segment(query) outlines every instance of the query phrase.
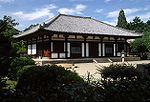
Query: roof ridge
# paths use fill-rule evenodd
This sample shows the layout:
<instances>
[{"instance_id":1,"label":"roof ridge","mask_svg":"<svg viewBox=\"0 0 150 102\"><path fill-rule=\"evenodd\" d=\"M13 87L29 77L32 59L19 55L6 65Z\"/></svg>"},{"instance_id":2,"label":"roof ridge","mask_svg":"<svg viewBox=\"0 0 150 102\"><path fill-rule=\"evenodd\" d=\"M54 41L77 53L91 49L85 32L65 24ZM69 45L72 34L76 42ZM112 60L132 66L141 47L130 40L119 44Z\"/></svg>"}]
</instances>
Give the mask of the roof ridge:
<instances>
[{"instance_id":1,"label":"roof ridge","mask_svg":"<svg viewBox=\"0 0 150 102\"><path fill-rule=\"evenodd\" d=\"M139 35L143 35L143 33L140 34L140 33L136 33L135 31L130 31L132 30L125 29L112 25L98 20L93 18L90 18L96 21L107 25L115 28L121 30L127 31L133 33L139 34Z\"/></svg>"},{"instance_id":2,"label":"roof ridge","mask_svg":"<svg viewBox=\"0 0 150 102\"><path fill-rule=\"evenodd\" d=\"M43 27L48 26L52 23L59 17L60 17L60 14L59 14L55 16L42 23L43 24L42 28L45 28Z\"/></svg>"},{"instance_id":3,"label":"roof ridge","mask_svg":"<svg viewBox=\"0 0 150 102\"><path fill-rule=\"evenodd\" d=\"M66 16L78 18L84 18L91 19L91 17L87 17L79 16L69 15L65 14L61 14L59 15Z\"/></svg>"},{"instance_id":4,"label":"roof ridge","mask_svg":"<svg viewBox=\"0 0 150 102\"><path fill-rule=\"evenodd\" d=\"M48 22L53 19L58 18L56 17L60 16L60 14L56 14L58 15L51 17L53 18L50 18L47 20L42 23L44 23Z\"/></svg>"},{"instance_id":5,"label":"roof ridge","mask_svg":"<svg viewBox=\"0 0 150 102\"><path fill-rule=\"evenodd\" d=\"M20 32L19 34L25 33L30 31L36 29L36 31L44 27L46 27L44 26L50 23L57 19L60 15L60 14L57 15L45 21L34 27L26 31ZM52 21L51 20L52 18ZM51 22L48 22L49 21ZM47 23L46 24L46 22L47 22Z\"/></svg>"}]
</instances>

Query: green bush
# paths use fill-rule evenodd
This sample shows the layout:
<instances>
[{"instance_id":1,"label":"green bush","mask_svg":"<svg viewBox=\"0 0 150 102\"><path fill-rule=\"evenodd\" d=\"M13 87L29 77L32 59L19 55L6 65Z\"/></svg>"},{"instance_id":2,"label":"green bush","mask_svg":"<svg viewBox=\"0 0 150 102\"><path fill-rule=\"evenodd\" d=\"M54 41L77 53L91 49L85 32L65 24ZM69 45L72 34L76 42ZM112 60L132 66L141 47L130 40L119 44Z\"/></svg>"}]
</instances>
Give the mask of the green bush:
<instances>
[{"instance_id":1,"label":"green bush","mask_svg":"<svg viewBox=\"0 0 150 102\"><path fill-rule=\"evenodd\" d=\"M83 79L82 78L78 76L78 74L73 72L69 70L65 70L64 67L53 65L49 66L35 66L31 67L24 72L21 76L18 82L18 85L17 86L22 88L23 87L28 87L30 84L32 87L33 83L35 87L35 85L38 87L42 87L43 84L45 86L46 83L48 83L46 86L48 85L49 86L48 84L53 85L53 84L56 85L60 85L64 84L64 85L68 83L78 83L83 82Z\"/></svg>"},{"instance_id":2,"label":"green bush","mask_svg":"<svg viewBox=\"0 0 150 102\"><path fill-rule=\"evenodd\" d=\"M103 100L108 101L148 101L150 98L150 79L148 80L130 80L126 79L126 80L113 81L107 80L107 81L105 80L101 81L101 86L100 86L103 91L101 91L101 93Z\"/></svg>"},{"instance_id":3,"label":"green bush","mask_svg":"<svg viewBox=\"0 0 150 102\"><path fill-rule=\"evenodd\" d=\"M9 78L13 80L17 80L18 78L17 74L19 70L20 71L25 65L35 65L34 59L33 61L31 58L27 57L17 57L13 59L12 59L9 70Z\"/></svg>"},{"instance_id":4,"label":"green bush","mask_svg":"<svg viewBox=\"0 0 150 102\"><path fill-rule=\"evenodd\" d=\"M116 65L112 64L108 66L106 66L102 68L98 68L99 73L101 74L102 78L107 79L119 80L126 79L133 79L139 77L140 77L140 73L138 72L134 66L130 65L128 65L124 63L125 64L114 64Z\"/></svg>"},{"instance_id":5,"label":"green bush","mask_svg":"<svg viewBox=\"0 0 150 102\"><path fill-rule=\"evenodd\" d=\"M0 78L4 77L8 75L8 70L10 66L11 60L12 59L7 57L5 58L0 58Z\"/></svg>"},{"instance_id":6,"label":"green bush","mask_svg":"<svg viewBox=\"0 0 150 102\"><path fill-rule=\"evenodd\" d=\"M76 73L69 70L64 70L66 69L60 66L52 65L50 66L34 66L28 69L23 73L19 79L16 89L17 91L17 93L21 93L21 96L19 96L26 99L24 100L28 100L36 102L39 100L42 101L65 101L78 101L95 100L98 98L97 95L96 90L95 92L93 86L90 85L84 82L82 78ZM27 96L29 97L26 97Z\"/></svg>"},{"instance_id":7,"label":"green bush","mask_svg":"<svg viewBox=\"0 0 150 102\"><path fill-rule=\"evenodd\" d=\"M37 65L26 65L24 66L18 70L16 74L16 78L19 79L22 74L28 69Z\"/></svg>"}]
</instances>

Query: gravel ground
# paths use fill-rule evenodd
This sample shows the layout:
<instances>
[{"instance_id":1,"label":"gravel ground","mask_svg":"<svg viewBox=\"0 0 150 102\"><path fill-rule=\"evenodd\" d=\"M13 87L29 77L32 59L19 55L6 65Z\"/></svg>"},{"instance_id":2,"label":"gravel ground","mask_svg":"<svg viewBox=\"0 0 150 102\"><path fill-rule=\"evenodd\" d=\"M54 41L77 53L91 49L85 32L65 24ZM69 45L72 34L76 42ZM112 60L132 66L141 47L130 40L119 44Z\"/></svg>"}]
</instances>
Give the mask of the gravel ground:
<instances>
[{"instance_id":1,"label":"gravel ground","mask_svg":"<svg viewBox=\"0 0 150 102\"><path fill-rule=\"evenodd\" d=\"M74 69L80 76L83 76L87 78L87 76L88 74L86 73L90 72L90 76L91 74L95 79L99 79L101 77L100 74L97 73L97 69L98 67L102 68L102 66L108 66L112 63L79 63L74 65L78 67ZM134 65L136 68L137 64L143 64L150 63L150 60L142 60L140 61L132 61L124 62L128 64L128 63ZM114 65L116 63L120 64L123 62L114 62Z\"/></svg>"}]
</instances>

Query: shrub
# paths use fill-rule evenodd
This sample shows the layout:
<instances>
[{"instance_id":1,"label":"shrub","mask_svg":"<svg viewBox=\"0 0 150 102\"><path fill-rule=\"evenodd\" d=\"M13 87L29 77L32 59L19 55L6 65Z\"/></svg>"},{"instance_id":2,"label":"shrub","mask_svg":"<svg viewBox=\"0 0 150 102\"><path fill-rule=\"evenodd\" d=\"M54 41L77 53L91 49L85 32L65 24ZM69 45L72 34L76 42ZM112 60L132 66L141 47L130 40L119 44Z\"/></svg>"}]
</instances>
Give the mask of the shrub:
<instances>
[{"instance_id":1,"label":"shrub","mask_svg":"<svg viewBox=\"0 0 150 102\"><path fill-rule=\"evenodd\" d=\"M72 72L69 70L65 70L64 67L53 65L49 66L35 66L31 67L24 72L21 76L18 82L18 87L28 87L26 86L30 85L32 86L33 84L37 86L38 87L42 87L42 83L45 87L45 84L47 84L46 87L49 83L51 85L55 84L53 85L60 85L70 83L74 83L74 82L76 83L83 82L83 79L80 77L79 77L77 73Z\"/></svg>"},{"instance_id":2,"label":"shrub","mask_svg":"<svg viewBox=\"0 0 150 102\"><path fill-rule=\"evenodd\" d=\"M126 80L113 81L107 80L108 81L104 80L100 82L102 82L101 86L100 86L103 91L101 91L102 97L103 95L103 100L108 101L148 101L150 98L150 79L148 80L130 80L126 79Z\"/></svg>"},{"instance_id":3,"label":"shrub","mask_svg":"<svg viewBox=\"0 0 150 102\"><path fill-rule=\"evenodd\" d=\"M11 58L0 58L0 78L4 77L8 75L8 70L10 66L11 60Z\"/></svg>"},{"instance_id":4,"label":"shrub","mask_svg":"<svg viewBox=\"0 0 150 102\"><path fill-rule=\"evenodd\" d=\"M35 101L35 102L39 100L44 101L67 101L76 101L95 100L98 98L97 95L96 91L93 90L95 90L94 87L84 82L82 78L76 73L69 70L64 70L66 69L60 66L52 65L50 66L34 66L28 69L23 73L19 79L16 89L17 91L17 93L21 93L20 97L26 98L24 99L27 100L31 100ZM26 97L27 96L29 97Z\"/></svg>"},{"instance_id":5,"label":"shrub","mask_svg":"<svg viewBox=\"0 0 150 102\"><path fill-rule=\"evenodd\" d=\"M37 65L26 65L21 68L19 69L18 70L16 74L16 75L17 81L23 73L28 69Z\"/></svg>"},{"instance_id":6,"label":"shrub","mask_svg":"<svg viewBox=\"0 0 150 102\"><path fill-rule=\"evenodd\" d=\"M11 78L13 80L17 80L18 79L17 75L18 71L22 69L24 67L22 66L29 65L35 65L35 63L31 58L27 57L17 57L13 59L12 59L9 70L9 78Z\"/></svg>"},{"instance_id":7,"label":"shrub","mask_svg":"<svg viewBox=\"0 0 150 102\"><path fill-rule=\"evenodd\" d=\"M112 64L109 66L105 66L102 68L98 68L99 73L101 74L102 78L107 79L119 80L119 79L123 80L121 79L133 79L139 77L140 77L140 73L138 72L134 66L130 65L128 65L124 63L125 64L114 64L116 65Z\"/></svg>"}]
</instances>

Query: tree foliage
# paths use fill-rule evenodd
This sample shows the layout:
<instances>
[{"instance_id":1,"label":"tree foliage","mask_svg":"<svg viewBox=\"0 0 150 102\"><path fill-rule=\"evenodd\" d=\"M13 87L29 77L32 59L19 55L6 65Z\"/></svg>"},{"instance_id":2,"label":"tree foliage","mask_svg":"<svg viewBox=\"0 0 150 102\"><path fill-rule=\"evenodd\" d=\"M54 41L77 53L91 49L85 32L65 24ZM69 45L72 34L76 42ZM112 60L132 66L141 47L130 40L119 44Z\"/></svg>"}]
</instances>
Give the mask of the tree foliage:
<instances>
[{"instance_id":1,"label":"tree foliage","mask_svg":"<svg viewBox=\"0 0 150 102\"><path fill-rule=\"evenodd\" d=\"M150 32L145 32L143 36L141 37L143 38L137 38L135 41L131 42L130 46L131 44L131 51L134 52L141 52L142 55L140 56L144 59L150 59Z\"/></svg>"},{"instance_id":2,"label":"tree foliage","mask_svg":"<svg viewBox=\"0 0 150 102\"><path fill-rule=\"evenodd\" d=\"M134 31L135 32L143 34L142 38L138 38L136 39L132 42L131 42L130 46L131 48L131 52L141 53L141 57L144 59L150 59L150 19L148 20L146 21L148 22L144 22L140 19L141 18L136 16L132 21L128 23L126 20L126 18L123 10L122 9L119 13L117 25L115 26L119 27Z\"/></svg>"},{"instance_id":3,"label":"tree foliage","mask_svg":"<svg viewBox=\"0 0 150 102\"><path fill-rule=\"evenodd\" d=\"M4 16L3 19L0 19L0 57L4 57L8 56L6 57L13 55L14 51L12 48L11 44L13 41L13 40L12 36L18 33L19 31L14 28L17 24L18 25L18 23L16 23L14 19L13 19L9 16Z\"/></svg>"},{"instance_id":4,"label":"tree foliage","mask_svg":"<svg viewBox=\"0 0 150 102\"><path fill-rule=\"evenodd\" d=\"M9 16L4 16L3 19L0 20L0 33L1 37L2 35L6 37L10 37L11 39L11 37L19 32L18 30L14 28L14 27L18 25L20 23L15 22L15 19L11 19L13 18Z\"/></svg>"},{"instance_id":5,"label":"tree foliage","mask_svg":"<svg viewBox=\"0 0 150 102\"><path fill-rule=\"evenodd\" d=\"M15 42L12 44L13 48L17 49L16 50L17 55L18 54L22 54L26 53L26 41L22 40L21 40L17 42Z\"/></svg>"},{"instance_id":6,"label":"tree foliage","mask_svg":"<svg viewBox=\"0 0 150 102\"><path fill-rule=\"evenodd\" d=\"M128 29L130 30L134 30L136 32L140 32L141 33L145 31L146 31L146 24L139 18L141 17L135 17L132 22L128 23Z\"/></svg>"},{"instance_id":7,"label":"tree foliage","mask_svg":"<svg viewBox=\"0 0 150 102\"><path fill-rule=\"evenodd\" d=\"M34 27L35 27L40 24L31 24L31 25L24 30L23 29L24 32L33 28Z\"/></svg>"},{"instance_id":8,"label":"tree foliage","mask_svg":"<svg viewBox=\"0 0 150 102\"><path fill-rule=\"evenodd\" d=\"M122 9L119 13L117 25L117 27L126 28L127 28L127 23L125 15L123 10Z\"/></svg>"}]
</instances>

